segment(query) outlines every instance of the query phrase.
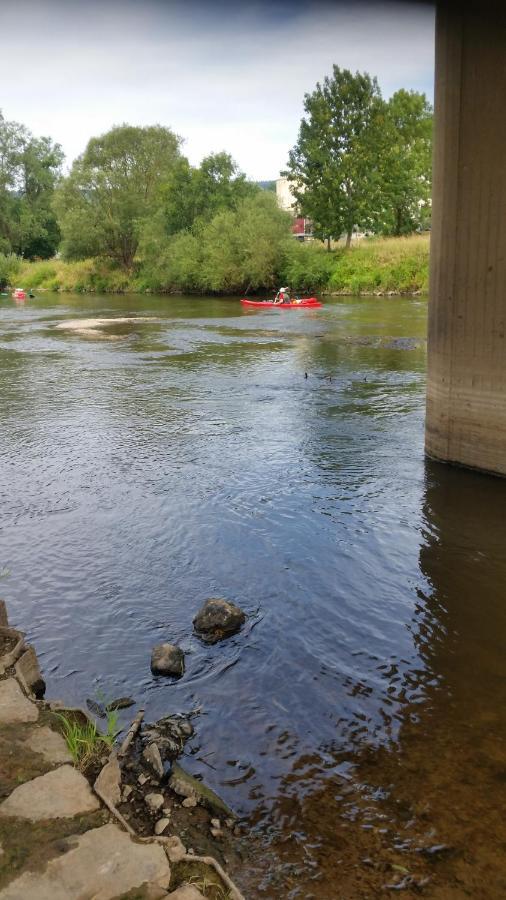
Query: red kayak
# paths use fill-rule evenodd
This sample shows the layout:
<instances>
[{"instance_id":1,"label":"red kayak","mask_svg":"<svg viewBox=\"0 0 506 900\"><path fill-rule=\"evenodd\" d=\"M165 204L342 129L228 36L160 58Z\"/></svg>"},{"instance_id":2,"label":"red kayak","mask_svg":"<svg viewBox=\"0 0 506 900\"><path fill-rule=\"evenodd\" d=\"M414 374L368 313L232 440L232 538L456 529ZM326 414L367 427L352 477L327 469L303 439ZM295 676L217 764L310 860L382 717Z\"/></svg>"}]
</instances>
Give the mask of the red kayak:
<instances>
[{"instance_id":1,"label":"red kayak","mask_svg":"<svg viewBox=\"0 0 506 900\"><path fill-rule=\"evenodd\" d=\"M287 303L276 303L273 301L256 301L245 299L241 299L241 303L245 306L259 308L277 308L281 309L294 308L321 308L323 304L314 297L304 298L298 300L292 300Z\"/></svg>"}]
</instances>

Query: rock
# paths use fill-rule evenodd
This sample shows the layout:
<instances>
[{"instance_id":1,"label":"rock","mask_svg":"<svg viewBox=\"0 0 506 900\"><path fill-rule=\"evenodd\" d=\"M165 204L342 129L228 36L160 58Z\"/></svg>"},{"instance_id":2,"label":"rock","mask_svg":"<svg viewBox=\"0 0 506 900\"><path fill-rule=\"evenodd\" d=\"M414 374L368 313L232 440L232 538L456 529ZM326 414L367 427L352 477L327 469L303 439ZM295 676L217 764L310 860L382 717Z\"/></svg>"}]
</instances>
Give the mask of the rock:
<instances>
[{"instance_id":1,"label":"rock","mask_svg":"<svg viewBox=\"0 0 506 900\"><path fill-rule=\"evenodd\" d=\"M7 627L0 627L0 644L3 648L0 652L0 673L3 673L8 667L13 666L25 648L24 638L24 634L18 630Z\"/></svg>"},{"instance_id":2,"label":"rock","mask_svg":"<svg viewBox=\"0 0 506 900\"><path fill-rule=\"evenodd\" d=\"M121 770L115 753L111 753L109 760L99 774L95 782L94 787L95 791L101 796L105 797L109 802L116 806L121 800Z\"/></svg>"},{"instance_id":3,"label":"rock","mask_svg":"<svg viewBox=\"0 0 506 900\"><path fill-rule=\"evenodd\" d=\"M170 825L170 820L167 818L161 818L155 823L154 830L155 835L161 835L166 829Z\"/></svg>"},{"instance_id":4,"label":"rock","mask_svg":"<svg viewBox=\"0 0 506 900\"><path fill-rule=\"evenodd\" d=\"M130 785L125 785L123 789L122 796L123 803L124 802L126 802L132 794L133 792L133 787Z\"/></svg>"},{"instance_id":5,"label":"rock","mask_svg":"<svg viewBox=\"0 0 506 900\"><path fill-rule=\"evenodd\" d=\"M220 820L216 818L212 818L210 822L211 827L212 827L216 829L220 829L221 827L221 825Z\"/></svg>"},{"instance_id":6,"label":"rock","mask_svg":"<svg viewBox=\"0 0 506 900\"><path fill-rule=\"evenodd\" d=\"M45 819L66 818L98 810L101 806L98 798L93 794L85 777L70 765L64 765L17 787L0 806L0 816L23 818L33 822Z\"/></svg>"},{"instance_id":7,"label":"rock","mask_svg":"<svg viewBox=\"0 0 506 900\"><path fill-rule=\"evenodd\" d=\"M45 693L46 687L45 681L41 674L36 654L34 648L29 644L16 663L15 668L16 675L28 693L32 693L37 699L42 699Z\"/></svg>"},{"instance_id":8,"label":"rock","mask_svg":"<svg viewBox=\"0 0 506 900\"><path fill-rule=\"evenodd\" d=\"M162 761L159 750L156 743L150 743L143 751L142 756L144 760L159 780L162 779L164 774L164 770Z\"/></svg>"},{"instance_id":9,"label":"rock","mask_svg":"<svg viewBox=\"0 0 506 900\"><path fill-rule=\"evenodd\" d=\"M163 807L162 809L162 813L164 817L170 818L172 814L172 811L170 807Z\"/></svg>"},{"instance_id":10,"label":"rock","mask_svg":"<svg viewBox=\"0 0 506 900\"><path fill-rule=\"evenodd\" d=\"M151 670L154 675L170 675L179 677L183 675L184 671L184 653L178 646L167 643L156 645L153 649L151 659Z\"/></svg>"},{"instance_id":11,"label":"rock","mask_svg":"<svg viewBox=\"0 0 506 900\"><path fill-rule=\"evenodd\" d=\"M183 884L175 891L169 894L168 893L168 898L173 898L173 900L205 900L204 896L194 885L188 884Z\"/></svg>"},{"instance_id":12,"label":"rock","mask_svg":"<svg viewBox=\"0 0 506 900\"><path fill-rule=\"evenodd\" d=\"M32 722L37 721L39 713L36 705L25 697L17 681L13 677L0 682L0 724L12 724Z\"/></svg>"},{"instance_id":13,"label":"rock","mask_svg":"<svg viewBox=\"0 0 506 900\"><path fill-rule=\"evenodd\" d=\"M100 718L105 719L106 717L106 712L105 707L101 704L87 697L86 702L86 706L92 713Z\"/></svg>"},{"instance_id":14,"label":"rock","mask_svg":"<svg viewBox=\"0 0 506 900\"><path fill-rule=\"evenodd\" d=\"M207 643L215 643L236 633L246 620L246 615L238 606L222 598L209 598L193 620L194 628L199 637Z\"/></svg>"},{"instance_id":15,"label":"rock","mask_svg":"<svg viewBox=\"0 0 506 900\"><path fill-rule=\"evenodd\" d=\"M150 811L155 812L159 810L163 807L164 803L164 798L162 794L156 793L150 793L145 796L145 802L148 807Z\"/></svg>"},{"instance_id":16,"label":"rock","mask_svg":"<svg viewBox=\"0 0 506 900\"><path fill-rule=\"evenodd\" d=\"M132 840L129 835L114 824L108 824L66 840L73 845L66 853L49 861L43 871L27 872L9 883L0 893L0 900L82 900L87 897L96 900L111 900L149 883L166 890L170 883L170 866L163 848L158 843L140 844Z\"/></svg>"},{"instance_id":17,"label":"rock","mask_svg":"<svg viewBox=\"0 0 506 900\"><path fill-rule=\"evenodd\" d=\"M208 787L185 771L179 764L175 763L173 767L173 773L169 781L169 786L177 795L185 797L195 797L200 804L208 808L211 812L222 815L225 818L235 818L234 814L226 804Z\"/></svg>"},{"instance_id":18,"label":"rock","mask_svg":"<svg viewBox=\"0 0 506 900\"><path fill-rule=\"evenodd\" d=\"M8 619L6 605L4 600L0 600L0 627L8 627Z\"/></svg>"},{"instance_id":19,"label":"rock","mask_svg":"<svg viewBox=\"0 0 506 900\"><path fill-rule=\"evenodd\" d=\"M61 764L74 762L63 736L54 731L47 726L32 728L24 742L30 750L41 755L48 762L52 764Z\"/></svg>"},{"instance_id":20,"label":"rock","mask_svg":"<svg viewBox=\"0 0 506 900\"><path fill-rule=\"evenodd\" d=\"M222 837L222 833L221 829L213 828L211 828L210 831L212 837L216 839Z\"/></svg>"},{"instance_id":21,"label":"rock","mask_svg":"<svg viewBox=\"0 0 506 900\"><path fill-rule=\"evenodd\" d=\"M139 775L137 780L140 786L144 786L149 780L149 778L143 773L139 774Z\"/></svg>"},{"instance_id":22,"label":"rock","mask_svg":"<svg viewBox=\"0 0 506 900\"><path fill-rule=\"evenodd\" d=\"M152 884L150 884L143 887L142 900L163 900L169 896L167 891Z\"/></svg>"},{"instance_id":23,"label":"rock","mask_svg":"<svg viewBox=\"0 0 506 900\"><path fill-rule=\"evenodd\" d=\"M106 712L129 708L135 704L134 698L126 697L121 697L114 700L107 704L105 708Z\"/></svg>"},{"instance_id":24,"label":"rock","mask_svg":"<svg viewBox=\"0 0 506 900\"><path fill-rule=\"evenodd\" d=\"M182 806L185 808L189 809L194 808L197 806L197 801L196 797L192 796L188 797L186 797L182 802Z\"/></svg>"},{"instance_id":25,"label":"rock","mask_svg":"<svg viewBox=\"0 0 506 900\"><path fill-rule=\"evenodd\" d=\"M168 857L169 861L174 864L180 861L186 854L186 850L181 840L178 836L174 835L167 838L164 846Z\"/></svg>"}]
</instances>

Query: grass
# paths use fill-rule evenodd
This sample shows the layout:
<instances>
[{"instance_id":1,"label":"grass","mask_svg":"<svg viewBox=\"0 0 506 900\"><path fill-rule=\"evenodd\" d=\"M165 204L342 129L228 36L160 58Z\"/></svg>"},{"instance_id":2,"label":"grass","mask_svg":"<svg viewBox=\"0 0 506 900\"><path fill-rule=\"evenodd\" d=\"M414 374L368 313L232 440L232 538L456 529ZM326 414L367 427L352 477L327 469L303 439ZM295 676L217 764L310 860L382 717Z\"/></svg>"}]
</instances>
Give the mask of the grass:
<instances>
[{"instance_id":1,"label":"grass","mask_svg":"<svg viewBox=\"0 0 506 900\"><path fill-rule=\"evenodd\" d=\"M361 294L394 294L426 292L428 288L429 249L430 241L429 233L404 237L390 238L367 238L356 242L348 249L337 245L329 253L321 242L300 243L291 239L285 242L276 265L276 279L278 284L289 284L292 290L302 293ZM6 273L11 272L16 283L27 289L81 293L93 292L102 293L143 293L151 283L149 267L145 264L130 274L109 262L99 259L89 259L73 262L58 259L29 262L13 257L2 257ZM181 291L195 292L195 272L182 260ZM272 288L259 288L260 294ZM0 258L0 277L2 273L2 262Z\"/></svg>"},{"instance_id":2,"label":"grass","mask_svg":"<svg viewBox=\"0 0 506 900\"><path fill-rule=\"evenodd\" d=\"M109 711L107 715L107 729L106 733L100 732L95 722L88 720L84 721L71 713L55 713L75 765L80 770L86 769L95 762L105 749L112 749L118 730L118 716L116 711Z\"/></svg>"}]
</instances>

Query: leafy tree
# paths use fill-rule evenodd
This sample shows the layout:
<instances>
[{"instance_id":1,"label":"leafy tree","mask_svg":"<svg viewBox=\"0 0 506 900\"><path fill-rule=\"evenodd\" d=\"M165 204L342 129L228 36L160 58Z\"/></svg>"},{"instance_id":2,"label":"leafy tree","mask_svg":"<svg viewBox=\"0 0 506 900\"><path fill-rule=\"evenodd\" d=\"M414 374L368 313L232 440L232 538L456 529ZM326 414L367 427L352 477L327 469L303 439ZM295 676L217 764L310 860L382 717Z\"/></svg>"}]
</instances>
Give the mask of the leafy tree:
<instances>
[{"instance_id":1,"label":"leafy tree","mask_svg":"<svg viewBox=\"0 0 506 900\"><path fill-rule=\"evenodd\" d=\"M181 158L173 170L165 186L165 209L167 233L173 234L185 229L189 229L201 220L208 221L221 209L233 209L246 197L251 196L259 190L254 184L248 182L244 174L239 172L238 168L229 153L221 152L204 157L199 167L193 168L185 158Z\"/></svg>"},{"instance_id":2,"label":"leafy tree","mask_svg":"<svg viewBox=\"0 0 506 900\"><path fill-rule=\"evenodd\" d=\"M346 234L348 247L355 227L365 228L370 225L373 199L378 194L380 178L377 149L382 137L386 114L377 81L366 73L353 73L334 65L332 77L326 77L322 84L318 83L314 92L304 96L305 116L301 122L297 144L290 152L287 176L292 184L292 190L302 214L312 219L316 236L329 239Z\"/></svg>"},{"instance_id":3,"label":"leafy tree","mask_svg":"<svg viewBox=\"0 0 506 900\"><path fill-rule=\"evenodd\" d=\"M61 237L52 207L53 192L60 173L63 156L60 146L46 137L36 138L20 123L6 121L0 112L0 251L17 253L28 258L40 257L45 258L53 256Z\"/></svg>"},{"instance_id":4,"label":"leafy tree","mask_svg":"<svg viewBox=\"0 0 506 900\"><path fill-rule=\"evenodd\" d=\"M55 196L55 205L63 237L62 252L67 259L80 259L89 256L105 256L128 269L132 268L144 223L157 213L163 201L163 188L180 159L181 139L169 129L161 126L138 127L124 125L113 128L104 135L90 140L84 152L74 163L68 177L63 180Z\"/></svg>"},{"instance_id":5,"label":"leafy tree","mask_svg":"<svg viewBox=\"0 0 506 900\"><path fill-rule=\"evenodd\" d=\"M381 200L376 218L376 229L387 234L400 235L410 233L425 224L430 216L432 137L433 110L424 94L400 89L388 101L385 134L381 164Z\"/></svg>"}]
</instances>

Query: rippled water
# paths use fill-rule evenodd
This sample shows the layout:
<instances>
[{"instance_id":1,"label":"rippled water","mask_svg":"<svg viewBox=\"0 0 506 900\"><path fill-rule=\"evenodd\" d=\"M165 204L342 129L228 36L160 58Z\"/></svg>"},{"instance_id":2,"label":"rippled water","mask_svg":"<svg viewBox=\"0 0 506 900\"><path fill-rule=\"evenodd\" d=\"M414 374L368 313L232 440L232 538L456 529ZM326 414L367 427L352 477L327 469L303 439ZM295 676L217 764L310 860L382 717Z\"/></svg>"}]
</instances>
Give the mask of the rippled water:
<instances>
[{"instance_id":1,"label":"rippled water","mask_svg":"<svg viewBox=\"0 0 506 900\"><path fill-rule=\"evenodd\" d=\"M200 709L187 763L256 827L260 842L238 877L250 897L374 898L405 879L403 897L417 896L416 879L427 897L505 897L503 805L506 791L505 695L506 569L504 530L505 482L423 461L426 301L422 299L346 299L328 302L322 310L243 310L235 299L45 296L17 307L7 298L0 302L0 480L1 562L10 572L3 585L13 622L26 630L37 647L50 694L78 704L102 691L109 697L130 694L146 705L149 720L174 710ZM248 624L240 635L210 649L191 636L191 619L206 596L228 596L248 611ZM150 676L150 648L162 639L179 643L187 651L187 673L177 685ZM84 335L55 327L71 319L97 317L149 316L149 321L115 323Z\"/></svg>"}]
</instances>

